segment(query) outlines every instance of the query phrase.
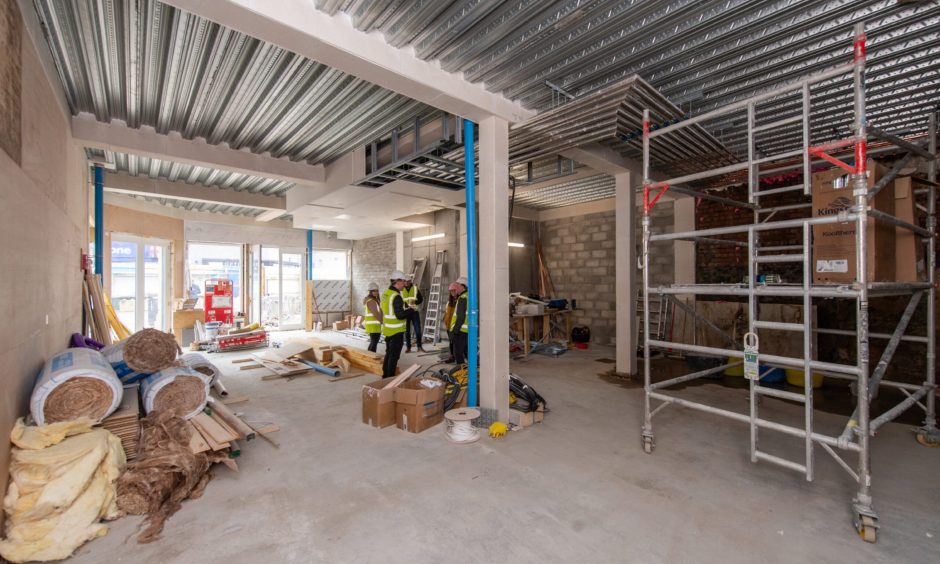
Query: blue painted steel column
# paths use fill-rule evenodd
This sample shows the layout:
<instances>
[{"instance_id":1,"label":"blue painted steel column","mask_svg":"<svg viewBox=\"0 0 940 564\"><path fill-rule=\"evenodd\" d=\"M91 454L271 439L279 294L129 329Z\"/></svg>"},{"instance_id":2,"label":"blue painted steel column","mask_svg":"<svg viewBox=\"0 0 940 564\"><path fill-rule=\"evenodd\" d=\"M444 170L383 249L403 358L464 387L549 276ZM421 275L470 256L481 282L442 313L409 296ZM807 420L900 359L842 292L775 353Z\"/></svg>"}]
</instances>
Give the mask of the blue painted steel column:
<instances>
[{"instance_id":1,"label":"blue painted steel column","mask_svg":"<svg viewBox=\"0 0 940 564\"><path fill-rule=\"evenodd\" d=\"M307 280L312 280L313 272L313 230L308 229L307 232L307 276Z\"/></svg>"},{"instance_id":2,"label":"blue painted steel column","mask_svg":"<svg viewBox=\"0 0 940 564\"><path fill-rule=\"evenodd\" d=\"M474 124L471 120L464 120L464 130L463 139L464 143L466 216L467 220L467 244L469 296L468 305L469 324L468 331L468 407L478 407L478 312L477 251L477 221L475 175Z\"/></svg>"},{"instance_id":3,"label":"blue painted steel column","mask_svg":"<svg viewBox=\"0 0 940 564\"><path fill-rule=\"evenodd\" d=\"M95 275L103 276L104 221L103 200L103 168L99 165L95 165L94 170L94 206L95 228Z\"/></svg>"}]
</instances>

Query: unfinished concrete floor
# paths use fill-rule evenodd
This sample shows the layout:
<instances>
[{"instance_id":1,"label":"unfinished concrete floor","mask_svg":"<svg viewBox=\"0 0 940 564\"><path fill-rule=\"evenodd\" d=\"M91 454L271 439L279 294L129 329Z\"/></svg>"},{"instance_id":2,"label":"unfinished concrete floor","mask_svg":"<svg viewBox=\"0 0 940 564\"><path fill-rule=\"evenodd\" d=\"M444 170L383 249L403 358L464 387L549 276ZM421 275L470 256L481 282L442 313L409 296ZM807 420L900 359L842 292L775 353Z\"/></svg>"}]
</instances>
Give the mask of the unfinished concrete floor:
<instances>
[{"instance_id":1,"label":"unfinished concrete floor","mask_svg":"<svg viewBox=\"0 0 940 564\"><path fill-rule=\"evenodd\" d=\"M851 527L852 483L827 455L817 448L817 479L811 484L789 470L749 462L747 426L678 407L669 407L656 419L657 449L653 455L643 454L639 439L643 391L605 382L596 375L610 367L595 360L614 355L610 348L594 347L552 358L535 355L512 366L548 400L551 410L544 423L495 441L487 437L472 445L447 443L439 426L416 436L393 428L378 430L360 423L360 387L370 376L329 383L325 375L261 382L259 372L233 370L230 359L247 356L239 352L214 358L227 373L226 384L233 395L249 394L252 400L237 407L253 421L274 421L281 426L278 451L260 439L244 445L238 474L218 467L202 499L188 501L168 522L160 541L140 546L132 537L140 519L127 517L114 523L109 534L78 549L76 563L309 562L756 562L937 562L940 558L940 450L918 446L907 426L889 424L874 441L874 495L882 526L877 544L865 544ZM746 412L746 391L703 385L681 392ZM796 439L763 433L763 447L796 458L803 447ZM766 399L762 415L779 420L800 416L800 408ZM818 413L816 424L830 432L840 428L845 418ZM433 358L405 355L403 366ZM342 343L344 336L317 335Z\"/></svg>"}]
</instances>

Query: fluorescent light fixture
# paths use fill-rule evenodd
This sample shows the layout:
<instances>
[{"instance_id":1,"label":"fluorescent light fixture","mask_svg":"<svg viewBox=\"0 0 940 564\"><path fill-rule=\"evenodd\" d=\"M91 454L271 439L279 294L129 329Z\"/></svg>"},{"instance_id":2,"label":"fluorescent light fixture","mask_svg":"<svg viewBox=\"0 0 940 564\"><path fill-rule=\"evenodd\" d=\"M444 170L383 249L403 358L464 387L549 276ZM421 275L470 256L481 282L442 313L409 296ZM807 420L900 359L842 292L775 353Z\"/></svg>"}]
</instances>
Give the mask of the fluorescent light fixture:
<instances>
[{"instance_id":1,"label":"fluorescent light fixture","mask_svg":"<svg viewBox=\"0 0 940 564\"><path fill-rule=\"evenodd\" d=\"M351 218L351 216L347 214L343 213L336 216L335 215L335 219L346 220L352 219Z\"/></svg>"},{"instance_id":2,"label":"fluorescent light fixture","mask_svg":"<svg viewBox=\"0 0 940 564\"><path fill-rule=\"evenodd\" d=\"M508 245L510 247L520 248L524 248L526 244L514 242L509 242Z\"/></svg>"},{"instance_id":3,"label":"fluorescent light fixture","mask_svg":"<svg viewBox=\"0 0 940 564\"><path fill-rule=\"evenodd\" d=\"M416 242L428 240L441 238L445 237L445 233L435 233L435 234L424 236L416 237L412 237L411 241Z\"/></svg>"},{"instance_id":4,"label":"fluorescent light fixture","mask_svg":"<svg viewBox=\"0 0 940 564\"><path fill-rule=\"evenodd\" d=\"M335 228L336 227L332 225L312 224L311 223L310 228L311 229L323 231L327 231L331 230Z\"/></svg>"}]
</instances>

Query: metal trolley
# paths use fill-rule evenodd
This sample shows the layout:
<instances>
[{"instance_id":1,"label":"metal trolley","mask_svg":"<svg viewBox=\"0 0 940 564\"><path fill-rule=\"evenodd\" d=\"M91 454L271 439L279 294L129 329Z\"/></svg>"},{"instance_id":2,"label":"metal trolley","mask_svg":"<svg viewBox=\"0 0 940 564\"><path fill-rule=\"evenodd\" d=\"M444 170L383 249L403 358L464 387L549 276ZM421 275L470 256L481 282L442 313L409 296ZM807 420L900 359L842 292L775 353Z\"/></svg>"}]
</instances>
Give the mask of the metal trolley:
<instances>
[{"instance_id":1,"label":"metal trolley","mask_svg":"<svg viewBox=\"0 0 940 564\"><path fill-rule=\"evenodd\" d=\"M644 201L642 222L644 383L645 403L642 442L645 453L654 449L653 416L672 403L749 424L751 462L764 461L803 473L808 481L814 480L814 446L820 446L859 484L852 506L855 526L864 541L875 542L879 525L871 494L870 439L879 428L916 404L926 412L925 424L916 431L919 443L936 444L940 438L936 423L935 384L935 300L936 114L929 115L928 141L915 144L868 125L865 110L865 31L861 24L854 30L853 61L787 85L677 123L651 130L649 109L643 115L643 173ZM738 348L718 348L662 341L650 333L650 292L668 295L740 296L747 299L749 333L762 329L803 333L802 359L758 353L760 364L803 369L805 385L802 394L761 385L758 378L749 378L750 413L736 412L666 394L667 388L718 372L745 359L746 353ZM699 241L730 234L747 236L748 283L739 285L694 284L649 288L650 243L674 240ZM662 194L672 186L743 171L747 173L747 202L740 202L700 192L696 195L744 208L754 214L751 224L654 235L650 233L650 211ZM650 178L651 143L668 154L670 145L662 138L682 128L743 113L747 123L747 161L657 183ZM866 228L869 217L915 232L926 242L927 281L918 283L881 283L868 281ZM808 196L811 192L811 164L822 160L846 169L850 179L853 205L837 215L768 222L775 211L801 206L761 207L761 198L773 193L802 190ZM813 298L838 298L856 301L856 330L832 333L857 336L856 364L831 363L813 360ZM811 239L813 225L855 222L856 283L841 285L813 285ZM869 203L915 155L929 159L926 230L869 207ZM854 85L853 137L813 147L810 126L812 87L825 82L829 88L834 80L852 77ZM855 411L840 436L831 436L814 431L812 374L816 372L856 382L857 400ZM655 348L731 358L728 364L652 383L650 357ZM927 361L923 384L887 381L882 378L901 340L926 344ZM910 301L892 335L869 333L869 298L910 295ZM871 190L866 179L869 135L908 152ZM790 323L759 320L759 301L766 297L802 298L803 323ZM793 461L759 450L760 430L774 431L805 440L805 460ZM787 425L759 417L760 397L778 398L804 405L803 427ZM758 156L754 137L760 133L782 131L802 129L801 147L768 156ZM801 263L803 284L757 284L761 266L770 263ZM870 401L880 386L896 388L907 397L873 420L870 414ZM760 191L759 178L765 174L802 168L803 184ZM785 247L759 247L761 233L785 229L802 229L802 244ZM904 335L917 307L927 307L927 336ZM870 338L888 339L887 349L876 364L869 357ZM793 115L780 119L779 100L787 96L795 98ZM777 112L757 125L759 112L774 103ZM849 165L830 153L853 152L855 165ZM854 469L838 451L859 457Z\"/></svg>"}]
</instances>

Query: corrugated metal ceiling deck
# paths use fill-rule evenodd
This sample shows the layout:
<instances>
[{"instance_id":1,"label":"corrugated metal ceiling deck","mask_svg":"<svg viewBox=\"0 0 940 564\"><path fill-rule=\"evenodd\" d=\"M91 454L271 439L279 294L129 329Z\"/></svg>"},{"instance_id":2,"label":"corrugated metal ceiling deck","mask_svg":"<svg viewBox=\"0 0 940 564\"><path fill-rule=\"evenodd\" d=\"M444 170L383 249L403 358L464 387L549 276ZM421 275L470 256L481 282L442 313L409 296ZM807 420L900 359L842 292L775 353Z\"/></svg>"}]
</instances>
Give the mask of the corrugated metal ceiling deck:
<instances>
[{"instance_id":1,"label":"corrugated metal ceiling deck","mask_svg":"<svg viewBox=\"0 0 940 564\"><path fill-rule=\"evenodd\" d=\"M940 91L940 3L881 0L520 0L501 2L489 0L308 0L327 13L346 12L361 31L381 31L392 46L411 46L417 56L431 61L534 109L545 110L553 103L547 80L580 97L633 74L641 76L689 114L699 114L844 60L853 22L865 20L870 39L868 77L870 118L887 129L919 132ZM185 137L312 163L325 163L432 109L427 106L276 47L152 0L129 2L117 0L35 0L73 113L90 112L103 121L120 118L131 127L151 126L161 133L178 131ZM819 88L820 138L852 112L843 83L837 81ZM223 185L223 171L181 169L181 165L140 161L136 169L149 175L188 177L212 185ZM708 130L732 150L740 151L743 143L741 120L730 119L708 124ZM244 181L243 189L276 194L270 183ZM780 100L780 112L791 102Z\"/></svg>"},{"instance_id":2,"label":"corrugated metal ceiling deck","mask_svg":"<svg viewBox=\"0 0 940 564\"><path fill-rule=\"evenodd\" d=\"M261 41L152 0L129 2L118 0L34 0L73 113L89 112L101 121L123 120L131 127L152 126L160 133L179 132L186 138L205 138L209 144L225 143L232 147L315 164L328 162L431 108L418 102Z\"/></svg>"},{"instance_id":3,"label":"corrugated metal ceiling deck","mask_svg":"<svg viewBox=\"0 0 940 564\"><path fill-rule=\"evenodd\" d=\"M693 116L813 72L846 61L854 21L865 21L869 37L869 113L896 128L924 131L924 113L936 103L940 73L940 2L901 2L889 0L578 0L547 2L539 0L496 2L482 0L373 2L366 0L310 0L326 13L346 12L360 31L381 31L392 45L413 47L418 57L438 60L445 71L462 72L469 81L484 81L485 87L540 111L551 107L552 94L546 80L579 97L636 73ZM741 148L741 123L728 121L712 124L710 130L730 148ZM833 88L820 96L840 106L847 99L842 88Z\"/></svg>"}]
</instances>

